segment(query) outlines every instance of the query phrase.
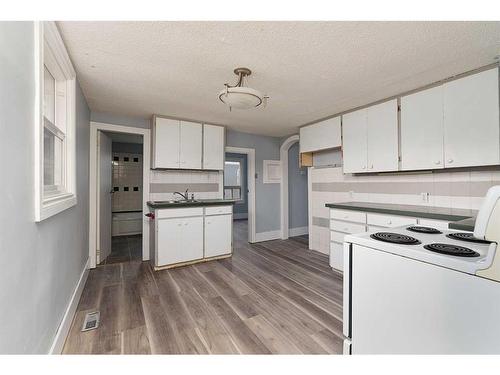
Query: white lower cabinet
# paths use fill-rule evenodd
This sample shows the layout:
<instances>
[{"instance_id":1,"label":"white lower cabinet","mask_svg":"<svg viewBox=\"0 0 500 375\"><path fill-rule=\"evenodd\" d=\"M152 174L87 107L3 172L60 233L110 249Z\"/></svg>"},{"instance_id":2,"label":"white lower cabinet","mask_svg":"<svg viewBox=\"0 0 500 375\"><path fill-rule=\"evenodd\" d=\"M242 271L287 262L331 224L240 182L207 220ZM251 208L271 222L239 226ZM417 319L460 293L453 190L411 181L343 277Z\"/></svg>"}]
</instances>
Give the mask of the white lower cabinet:
<instances>
[{"instance_id":1,"label":"white lower cabinet","mask_svg":"<svg viewBox=\"0 0 500 375\"><path fill-rule=\"evenodd\" d=\"M161 266L191 261L203 258L203 216L198 217L162 219L158 220L157 229L157 262L156 266Z\"/></svg>"},{"instance_id":2,"label":"white lower cabinet","mask_svg":"<svg viewBox=\"0 0 500 375\"><path fill-rule=\"evenodd\" d=\"M205 258L225 255L231 253L232 249L232 214L226 215L205 216L205 249L204 256Z\"/></svg>"},{"instance_id":3,"label":"white lower cabinet","mask_svg":"<svg viewBox=\"0 0 500 375\"><path fill-rule=\"evenodd\" d=\"M155 233L151 246L152 261L155 269L167 268L188 262L202 261L206 258L232 254L232 206L228 205L210 207L172 208L156 209L154 223Z\"/></svg>"},{"instance_id":4,"label":"white lower cabinet","mask_svg":"<svg viewBox=\"0 0 500 375\"><path fill-rule=\"evenodd\" d=\"M425 219L408 216L391 215L339 209L331 209L330 210L330 265L334 270L343 271L343 247L344 237L349 234L354 234L367 232L388 231L388 228L408 225L420 225L433 227L439 229L448 229L448 222L439 220L429 219Z\"/></svg>"}]
</instances>

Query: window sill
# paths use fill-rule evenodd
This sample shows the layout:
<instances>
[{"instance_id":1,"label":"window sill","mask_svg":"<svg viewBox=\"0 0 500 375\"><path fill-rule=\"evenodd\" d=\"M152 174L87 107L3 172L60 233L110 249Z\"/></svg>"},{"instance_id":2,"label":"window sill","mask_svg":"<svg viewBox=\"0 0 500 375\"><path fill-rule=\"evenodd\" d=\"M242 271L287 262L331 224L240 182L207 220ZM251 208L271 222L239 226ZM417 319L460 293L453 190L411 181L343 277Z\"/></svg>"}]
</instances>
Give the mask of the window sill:
<instances>
[{"instance_id":1,"label":"window sill","mask_svg":"<svg viewBox=\"0 0 500 375\"><path fill-rule=\"evenodd\" d=\"M76 195L72 194L65 194L67 195L52 198L45 200L38 214L36 221L40 222L57 214L76 205L77 201Z\"/></svg>"}]
</instances>

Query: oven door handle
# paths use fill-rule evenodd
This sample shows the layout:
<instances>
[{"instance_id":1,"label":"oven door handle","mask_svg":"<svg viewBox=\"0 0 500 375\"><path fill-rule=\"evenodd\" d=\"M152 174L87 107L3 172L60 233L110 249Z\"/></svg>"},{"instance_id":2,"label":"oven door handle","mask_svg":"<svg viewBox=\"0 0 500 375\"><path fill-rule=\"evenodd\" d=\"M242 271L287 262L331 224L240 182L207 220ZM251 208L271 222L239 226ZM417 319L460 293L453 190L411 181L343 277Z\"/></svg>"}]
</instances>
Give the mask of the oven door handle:
<instances>
[{"instance_id":1,"label":"oven door handle","mask_svg":"<svg viewBox=\"0 0 500 375\"><path fill-rule=\"evenodd\" d=\"M343 247L343 260L344 264L343 275L343 333L345 337L352 338L351 321L352 297L351 299L352 276L352 244L348 242L344 242Z\"/></svg>"}]
</instances>

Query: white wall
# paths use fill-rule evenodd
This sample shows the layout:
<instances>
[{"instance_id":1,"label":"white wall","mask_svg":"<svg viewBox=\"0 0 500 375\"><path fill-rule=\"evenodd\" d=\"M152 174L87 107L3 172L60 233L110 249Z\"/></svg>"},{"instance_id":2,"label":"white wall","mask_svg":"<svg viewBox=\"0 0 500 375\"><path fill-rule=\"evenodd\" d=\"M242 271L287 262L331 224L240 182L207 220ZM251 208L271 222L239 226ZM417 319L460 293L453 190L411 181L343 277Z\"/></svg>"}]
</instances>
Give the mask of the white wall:
<instances>
[{"instance_id":1,"label":"white wall","mask_svg":"<svg viewBox=\"0 0 500 375\"><path fill-rule=\"evenodd\" d=\"M33 22L0 22L0 159L2 175L0 186L0 319L0 353L47 353L88 257L88 192L89 126L90 111L78 85L76 106L77 114L76 148L77 166L77 193L78 205L40 223L34 223L34 129L34 75Z\"/></svg>"}]
</instances>

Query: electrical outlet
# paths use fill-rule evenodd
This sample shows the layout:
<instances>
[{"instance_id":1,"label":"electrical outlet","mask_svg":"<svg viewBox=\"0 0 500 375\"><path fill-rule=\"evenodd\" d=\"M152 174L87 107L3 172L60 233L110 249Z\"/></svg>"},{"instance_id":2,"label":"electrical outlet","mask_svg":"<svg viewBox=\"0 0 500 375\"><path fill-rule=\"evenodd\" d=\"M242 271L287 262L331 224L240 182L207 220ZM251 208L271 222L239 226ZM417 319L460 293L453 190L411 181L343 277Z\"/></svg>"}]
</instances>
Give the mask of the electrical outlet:
<instances>
[{"instance_id":1,"label":"electrical outlet","mask_svg":"<svg viewBox=\"0 0 500 375\"><path fill-rule=\"evenodd\" d=\"M429 192L423 192L421 193L422 201L426 203L428 203L429 202L430 194Z\"/></svg>"}]
</instances>

